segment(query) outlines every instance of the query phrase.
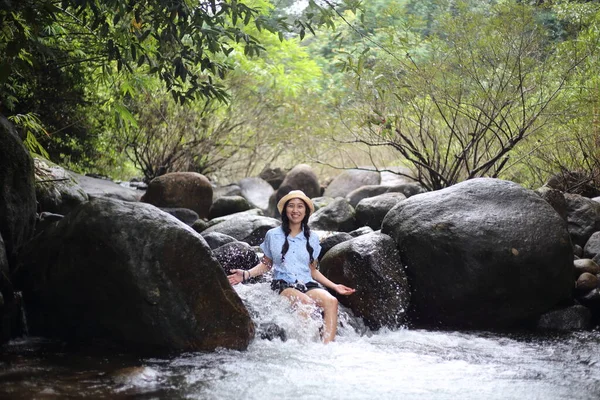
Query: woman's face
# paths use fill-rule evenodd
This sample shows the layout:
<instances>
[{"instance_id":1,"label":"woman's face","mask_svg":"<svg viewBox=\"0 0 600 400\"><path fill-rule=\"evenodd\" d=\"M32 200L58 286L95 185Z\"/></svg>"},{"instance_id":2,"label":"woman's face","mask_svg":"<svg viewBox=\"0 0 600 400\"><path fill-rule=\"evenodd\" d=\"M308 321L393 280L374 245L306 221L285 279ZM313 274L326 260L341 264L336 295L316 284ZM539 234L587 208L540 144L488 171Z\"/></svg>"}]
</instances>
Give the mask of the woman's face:
<instances>
[{"instance_id":1,"label":"woman's face","mask_svg":"<svg viewBox=\"0 0 600 400\"><path fill-rule=\"evenodd\" d=\"M287 202L286 210L286 214L290 222L296 224L301 223L304 218L306 214L306 205L302 200L298 198L294 198Z\"/></svg>"}]
</instances>

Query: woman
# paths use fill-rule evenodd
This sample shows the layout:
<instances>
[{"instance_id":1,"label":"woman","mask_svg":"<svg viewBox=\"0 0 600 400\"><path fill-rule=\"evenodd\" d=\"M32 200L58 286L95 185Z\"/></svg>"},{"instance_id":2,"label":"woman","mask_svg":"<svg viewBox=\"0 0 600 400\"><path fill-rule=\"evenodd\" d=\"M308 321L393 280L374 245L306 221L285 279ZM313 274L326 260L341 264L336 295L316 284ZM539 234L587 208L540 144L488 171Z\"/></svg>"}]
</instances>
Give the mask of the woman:
<instances>
[{"instance_id":1,"label":"woman","mask_svg":"<svg viewBox=\"0 0 600 400\"><path fill-rule=\"evenodd\" d=\"M318 237L310 232L308 225L309 216L314 210L314 206L311 200L300 190L295 190L290 192L279 201L277 206L282 218L282 226L268 230L264 241L260 246L265 255L259 264L249 270L234 269L232 274L228 276L229 282L234 285L260 275L273 268L273 279L271 288L287 298L294 304L315 304L323 309L324 319L324 329L322 337L324 344L334 340L337 331L338 313L338 300L318 284L320 284L342 295L350 295L356 290L340 284L335 284L324 276L317 268L317 258L321 249Z\"/></svg>"}]
</instances>

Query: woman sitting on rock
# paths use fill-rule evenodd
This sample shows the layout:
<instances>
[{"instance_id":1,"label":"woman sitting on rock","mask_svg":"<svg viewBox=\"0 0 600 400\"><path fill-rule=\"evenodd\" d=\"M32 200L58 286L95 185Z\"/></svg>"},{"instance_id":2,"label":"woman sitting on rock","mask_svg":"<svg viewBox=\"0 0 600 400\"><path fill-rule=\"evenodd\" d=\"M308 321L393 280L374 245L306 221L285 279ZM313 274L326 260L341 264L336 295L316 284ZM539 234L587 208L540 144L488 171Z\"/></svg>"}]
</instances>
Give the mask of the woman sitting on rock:
<instances>
[{"instance_id":1,"label":"woman sitting on rock","mask_svg":"<svg viewBox=\"0 0 600 400\"><path fill-rule=\"evenodd\" d=\"M279 201L277 206L282 218L282 225L268 231L263 242L260 246L265 255L259 264L249 270L234 269L232 274L228 276L229 282L234 285L265 273L273 267L273 280L271 284L271 288L287 298L294 304L315 304L324 310L324 330L322 337L324 344L334 340L337 331L338 311L338 300L324 289L322 285L342 295L350 295L356 290L340 284L335 284L324 276L317 268L317 258L321 249L318 237L310 232L308 225L309 216L314 210L314 206L311 200L300 190L295 190L290 192Z\"/></svg>"}]
</instances>

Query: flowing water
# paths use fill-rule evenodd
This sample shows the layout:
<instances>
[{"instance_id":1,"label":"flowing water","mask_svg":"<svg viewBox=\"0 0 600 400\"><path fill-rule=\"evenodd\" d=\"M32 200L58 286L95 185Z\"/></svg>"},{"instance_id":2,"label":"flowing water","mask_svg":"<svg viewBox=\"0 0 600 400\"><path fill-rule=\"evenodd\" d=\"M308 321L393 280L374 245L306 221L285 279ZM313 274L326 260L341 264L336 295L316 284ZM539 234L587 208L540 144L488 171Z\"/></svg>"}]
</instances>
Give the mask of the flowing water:
<instances>
[{"instance_id":1,"label":"flowing water","mask_svg":"<svg viewBox=\"0 0 600 400\"><path fill-rule=\"evenodd\" d=\"M111 399L427 399L600 399L600 331L548 336L511 335L481 332L448 332L404 329L371 333L346 311L341 310L341 325L336 342L324 346L319 341L319 319L306 319L291 311L285 300L272 293L265 282L253 285L237 285L236 290L252 311L256 323L273 322L286 330L287 341L256 338L246 351L218 350L212 353L188 353L170 358L140 358L90 349L76 349L56 342L33 338L12 341L0 350L0 398L23 399L104 398Z\"/></svg>"}]
</instances>

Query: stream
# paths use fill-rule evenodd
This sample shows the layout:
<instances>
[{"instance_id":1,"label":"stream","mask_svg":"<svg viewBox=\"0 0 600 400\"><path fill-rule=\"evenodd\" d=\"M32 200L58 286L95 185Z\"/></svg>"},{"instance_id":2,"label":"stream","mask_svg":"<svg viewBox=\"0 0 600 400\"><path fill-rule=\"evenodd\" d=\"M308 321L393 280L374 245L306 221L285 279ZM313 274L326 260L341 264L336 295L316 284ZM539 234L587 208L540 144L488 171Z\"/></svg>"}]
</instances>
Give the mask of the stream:
<instances>
[{"instance_id":1,"label":"stream","mask_svg":"<svg viewBox=\"0 0 600 400\"><path fill-rule=\"evenodd\" d=\"M86 397L97 399L398 399L595 399L600 398L600 331L559 334L505 334L486 332L431 331L406 329L371 332L346 309L340 309L340 326L336 341L326 346L319 342L319 318L306 319L291 310L286 300L273 293L265 282L251 285L237 285L236 290L252 312L255 324L274 323L286 330L287 341L256 338L245 352L221 349L211 353L186 353L166 358L142 358L88 347L68 345L57 341L31 337L14 340L0 348L0 399L57 399Z\"/></svg>"}]
</instances>

